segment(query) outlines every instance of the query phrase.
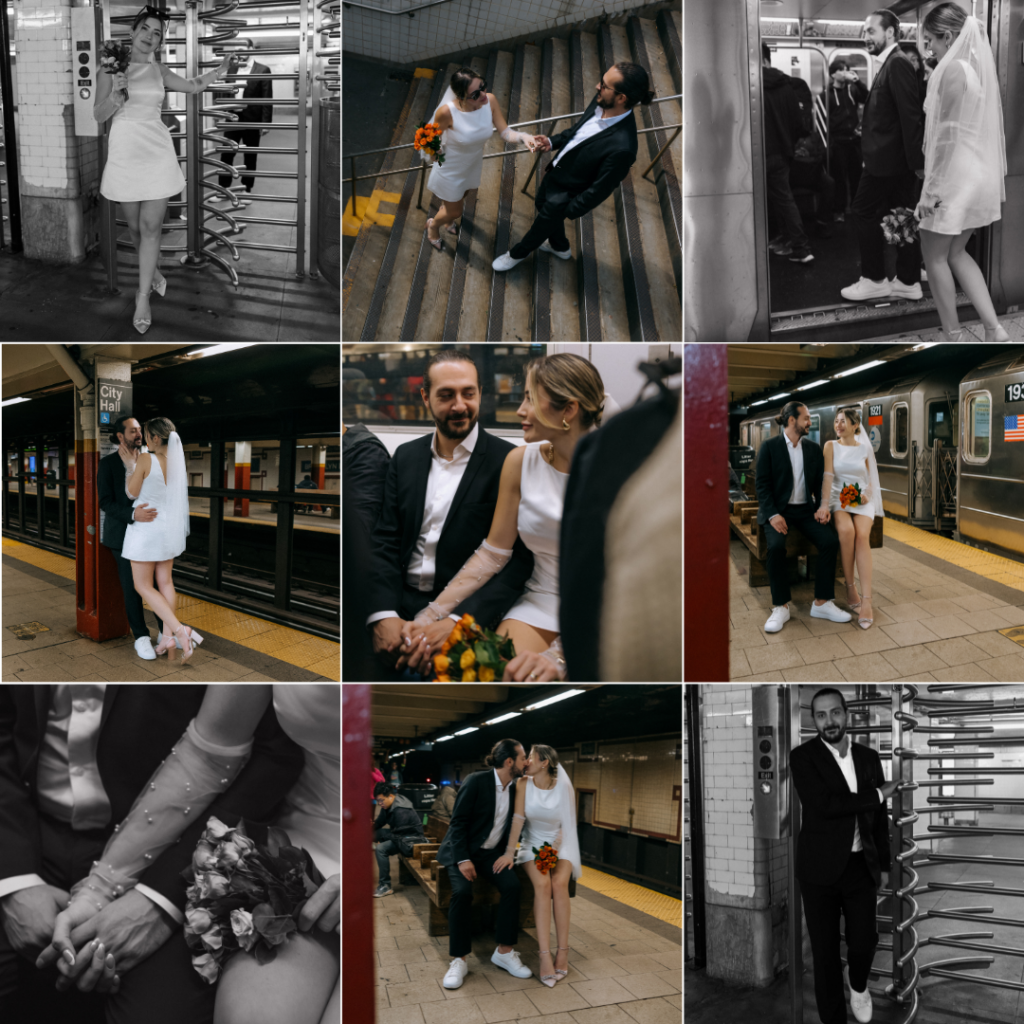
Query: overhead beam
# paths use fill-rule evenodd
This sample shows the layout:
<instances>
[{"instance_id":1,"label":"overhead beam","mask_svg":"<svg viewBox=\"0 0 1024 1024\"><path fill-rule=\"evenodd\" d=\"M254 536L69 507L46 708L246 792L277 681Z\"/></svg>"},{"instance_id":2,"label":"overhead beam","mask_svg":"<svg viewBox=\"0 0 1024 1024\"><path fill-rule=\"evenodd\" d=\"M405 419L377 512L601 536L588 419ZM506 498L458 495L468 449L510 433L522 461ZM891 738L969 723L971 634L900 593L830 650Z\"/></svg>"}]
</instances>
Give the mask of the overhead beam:
<instances>
[{"instance_id":1,"label":"overhead beam","mask_svg":"<svg viewBox=\"0 0 1024 1024\"><path fill-rule=\"evenodd\" d=\"M375 711L379 708L401 708L433 710L462 713L466 715L483 713L489 706L484 702L468 700L454 700L448 698L425 695L407 696L403 695L379 694L373 693L371 697L371 709Z\"/></svg>"},{"instance_id":2,"label":"overhead beam","mask_svg":"<svg viewBox=\"0 0 1024 1024\"><path fill-rule=\"evenodd\" d=\"M464 684L425 683L419 684L374 684L371 689L373 698L380 694L400 694L408 696L431 696L462 700L466 699L466 688ZM487 703L502 702L507 699L509 686L501 685L474 683L471 694L475 700Z\"/></svg>"}]
</instances>

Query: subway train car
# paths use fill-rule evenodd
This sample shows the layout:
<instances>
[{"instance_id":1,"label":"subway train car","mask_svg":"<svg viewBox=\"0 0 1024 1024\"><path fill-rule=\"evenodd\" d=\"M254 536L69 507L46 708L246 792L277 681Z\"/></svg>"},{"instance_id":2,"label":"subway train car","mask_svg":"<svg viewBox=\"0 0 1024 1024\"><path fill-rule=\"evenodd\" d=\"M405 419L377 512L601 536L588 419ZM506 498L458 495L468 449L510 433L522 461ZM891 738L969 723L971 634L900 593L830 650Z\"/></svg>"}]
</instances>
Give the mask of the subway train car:
<instances>
[{"instance_id":1,"label":"subway train car","mask_svg":"<svg viewBox=\"0 0 1024 1024\"><path fill-rule=\"evenodd\" d=\"M764 342L772 339L854 341L909 331L930 331L938 328L938 313L927 280L920 299L845 300L840 289L856 282L860 273L856 224L847 204L832 202L819 177L807 181L794 160L789 181L815 258L803 264L772 253L768 244L779 233L767 200L765 132L767 92L763 87L762 44L768 47L771 66L797 80L821 144L823 167L834 178L829 151L829 115L836 102L828 69L837 58L845 61L864 87L872 86L872 62L864 43L864 19L882 6L900 18L899 46L921 64L928 58L919 23L931 6L912 0L764 0L760 3L700 3L687 5L686 63L690 86L685 97L684 204L686 230L685 340L692 342ZM997 314L1015 341L1024 333L1024 317L1016 317L1024 304L1024 263L1019 258L1019 239L1024 233L1024 95L1024 65L1020 58L1019 27L1024 16L1024 0L957 0L963 9L980 20L989 40L998 75L1006 144L1006 196L1001 219L975 232L967 247L983 274ZM961 323L978 317L963 292L957 294ZM889 248L886 276L895 276Z\"/></svg>"},{"instance_id":2,"label":"subway train car","mask_svg":"<svg viewBox=\"0 0 1024 1024\"><path fill-rule=\"evenodd\" d=\"M1024 386L1024 353L1015 345L1016 351L1002 351L981 365L959 384L962 431L958 468L957 529L962 540L1024 553Z\"/></svg>"},{"instance_id":3,"label":"subway train car","mask_svg":"<svg viewBox=\"0 0 1024 1024\"><path fill-rule=\"evenodd\" d=\"M1019 416L1015 423L1024 423L1024 348L1014 345L966 373L956 362L929 372L899 377L865 389L853 389L821 403L805 398L812 421L808 437L820 445L835 437L833 422L839 407L857 405L876 455L885 511L918 526L940 530L959 530L964 539L1024 555L1024 519L1014 517L1014 488L1024 488L1024 450L1007 449L999 426L1009 417ZM740 422L740 443L758 450L763 441L781 431L774 418L781 412L781 405ZM1014 440L1015 426L1010 428L1009 439ZM1021 414L1011 411L1019 402ZM963 445L970 445L970 457Z\"/></svg>"}]
</instances>

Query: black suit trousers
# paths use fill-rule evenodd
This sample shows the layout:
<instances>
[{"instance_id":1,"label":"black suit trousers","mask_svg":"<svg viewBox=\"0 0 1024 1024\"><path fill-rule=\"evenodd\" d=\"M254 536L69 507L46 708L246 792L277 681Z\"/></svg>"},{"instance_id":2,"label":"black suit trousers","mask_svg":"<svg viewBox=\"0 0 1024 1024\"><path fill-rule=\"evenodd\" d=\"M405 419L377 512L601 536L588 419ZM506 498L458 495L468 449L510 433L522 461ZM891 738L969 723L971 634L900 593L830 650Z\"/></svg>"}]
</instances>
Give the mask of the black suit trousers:
<instances>
[{"instance_id":1,"label":"black suit trousers","mask_svg":"<svg viewBox=\"0 0 1024 1024\"><path fill-rule=\"evenodd\" d=\"M518 928L521 885L514 869L507 868L495 875L493 871L494 862L505 852L500 844L493 850L479 850L477 856L471 858L478 877L488 879L498 888L500 895L495 931L495 939L499 945L515 945L518 940ZM452 892L449 910L449 956L465 957L472 950L471 915L473 883L467 880L461 872L457 863L447 866Z\"/></svg>"},{"instance_id":2,"label":"black suit trousers","mask_svg":"<svg viewBox=\"0 0 1024 1024\"><path fill-rule=\"evenodd\" d=\"M839 541L835 530L828 525L817 522L813 517L817 509L811 502L798 505L790 504L781 512L789 529L797 529L816 545L819 553L818 570L815 580L815 599L830 600L834 597L835 564L839 549ZM786 535L777 532L770 522L761 525L767 540L767 553L766 566L768 572L773 606L785 605L792 597L786 569Z\"/></svg>"},{"instance_id":3,"label":"black suit trousers","mask_svg":"<svg viewBox=\"0 0 1024 1024\"><path fill-rule=\"evenodd\" d=\"M207 984L191 966L191 955L177 926L168 940L148 958L123 975L120 993L112 997L77 991L58 993L55 988L58 973L55 965L40 971L31 960L12 949L5 931L0 928L0 1018L7 1024L55 1024L66 1021L78 1024L194 1024L212 1024L216 988ZM92 862L101 856L107 837L106 830L74 831L69 825L41 813L38 818L43 861L40 876L48 883L69 892L72 885L89 874Z\"/></svg>"},{"instance_id":4,"label":"black suit trousers","mask_svg":"<svg viewBox=\"0 0 1024 1024\"><path fill-rule=\"evenodd\" d=\"M865 989L878 941L876 925L876 904L877 892L862 851L851 854L844 872L836 882L830 885L800 883L805 918L813 956L816 1005L822 1024L844 1024L848 1021L840 952L840 914L845 920L845 935L851 987L860 993Z\"/></svg>"},{"instance_id":5,"label":"black suit trousers","mask_svg":"<svg viewBox=\"0 0 1024 1024\"><path fill-rule=\"evenodd\" d=\"M110 548L111 552L115 558L124 599L125 607L130 626L136 639L150 636L149 630L145 622L143 603L141 596L135 588L131 561L122 557L121 551ZM160 633L163 632L162 620L154 613Z\"/></svg>"},{"instance_id":6,"label":"black suit trousers","mask_svg":"<svg viewBox=\"0 0 1024 1024\"><path fill-rule=\"evenodd\" d=\"M259 147L261 138L261 123L254 125L224 130L224 137L237 142L244 147ZM247 151L242 154L245 167L249 173L242 175L241 179L244 189L247 193L252 192L255 180L253 173L256 169L258 153ZM235 150L220 153L222 162L229 165L233 165L235 157ZM218 183L225 188L229 188L232 180L231 175L221 173L218 177Z\"/></svg>"},{"instance_id":7,"label":"black suit trousers","mask_svg":"<svg viewBox=\"0 0 1024 1024\"><path fill-rule=\"evenodd\" d=\"M864 170L861 175L851 210L855 218L861 261L861 275L878 283L887 277L884 258L885 240L881 226L881 219L897 207L915 208L915 174L911 171L894 176L877 177ZM911 285L920 282L921 256L920 241L897 247L896 276L902 284Z\"/></svg>"},{"instance_id":8,"label":"black suit trousers","mask_svg":"<svg viewBox=\"0 0 1024 1024\"><path fill-rule=\"evenodd\" d=\"M571 248L565 233L564 220L564 205L552 203L548 198L550 192L559 188L559 175L557 167L549 167L544 175L535 197L535 206L537 213L534 223L520 242L510 248L510 255L516 259L523 259L536 249L547 239L552 248L563 253Z\"/></svg>"}]
</instances>

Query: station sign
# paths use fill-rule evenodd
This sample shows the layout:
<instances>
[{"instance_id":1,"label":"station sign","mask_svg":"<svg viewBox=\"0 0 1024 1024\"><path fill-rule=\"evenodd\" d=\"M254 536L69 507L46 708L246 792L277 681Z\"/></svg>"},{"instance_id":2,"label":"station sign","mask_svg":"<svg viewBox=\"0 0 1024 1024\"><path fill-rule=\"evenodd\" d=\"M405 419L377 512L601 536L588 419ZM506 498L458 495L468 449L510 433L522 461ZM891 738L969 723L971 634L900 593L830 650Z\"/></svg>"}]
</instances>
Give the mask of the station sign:
<instances>
[{"instance_id":1,"label":"station sign","mask_svg":"<svg viewBox=\"0 0 1024 1024\"><path fill-rule=\"evenodd\" d=\"M100 426L109 426L122 416L130 415L132 411L132 384L119 381L97 378L97 404L98 422Z\"/></svg>"},{"instance_id":2,"label":"station sign","mask_svg":"<svg viewBox=\"0 0 1024 1024\"><path fill-rule=\"evenodd\" d=\"M873 450L877 455L881 446L881 430L883 422L882 404L872 404L868 406L868 436Z\"/></svg>"}]
</instances>

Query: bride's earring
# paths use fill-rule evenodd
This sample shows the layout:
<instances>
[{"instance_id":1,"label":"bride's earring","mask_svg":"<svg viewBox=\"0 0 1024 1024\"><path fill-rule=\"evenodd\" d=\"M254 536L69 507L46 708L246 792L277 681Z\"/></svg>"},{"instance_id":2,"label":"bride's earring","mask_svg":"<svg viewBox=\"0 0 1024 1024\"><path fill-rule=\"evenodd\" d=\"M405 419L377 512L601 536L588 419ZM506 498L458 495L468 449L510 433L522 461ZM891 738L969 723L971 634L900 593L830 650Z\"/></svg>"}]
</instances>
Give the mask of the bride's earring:
<instances>
[{"instance_id":1,"label":"bride's earring","mask_svg":"<svg viewBox=\"0 0 1024 1024\"><path fill-rule=\"evenodd\" d=\"M571 429L569 424L568 424L564 418L563 417L562 426L563 430L567 431Z\"/></svg>"}]
</instances>

